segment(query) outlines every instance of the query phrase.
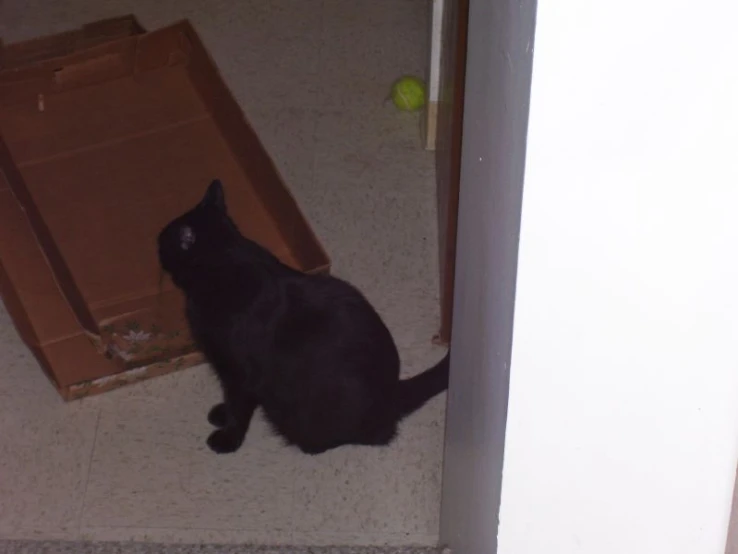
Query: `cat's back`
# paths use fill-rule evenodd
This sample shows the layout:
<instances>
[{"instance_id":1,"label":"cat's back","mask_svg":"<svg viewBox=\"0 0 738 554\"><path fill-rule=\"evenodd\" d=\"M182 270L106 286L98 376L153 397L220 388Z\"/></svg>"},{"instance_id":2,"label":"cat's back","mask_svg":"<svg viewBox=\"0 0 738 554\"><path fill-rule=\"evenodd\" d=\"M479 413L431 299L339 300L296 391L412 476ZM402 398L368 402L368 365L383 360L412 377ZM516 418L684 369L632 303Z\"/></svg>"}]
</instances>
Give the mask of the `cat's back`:
<instances>
[{"instance_id":1,"label":"cat's back","mask_svg":"<svg viewBox=\"0 0 738 554\"><path fill-rule=\"evenodd\" d=\"M329 275L301 275L285 283L285 291L286 301L289 307L285 314L284 326L290 330L299 329L304 333L310 335L321 334L332 339L339 340L346 346L371 342L378 346L385 344L394 350L394 342L388 329L375 309L361 292L350 283Z\"/></svg>"},{"instance_id":2,"label":"cat's back","mask_svg":"<svg viewBox=\"0 0 738 554\"><path fill-rule=\"evenodd\" d=\"M286 341L293 345L300 342L341 337L344 344L373 342L394 347L394 343L388 330L378 313L360 291L349 283L331 275L307 275L283 267L267 273L255 272L250 268L234 266L222 272L209 275L198 292L188 295L188 316L193 329L203 338L215 334L259 335L259 340L269 343Z\"/></svg>"},{"instance_id":3,"label":"cat's back","mask_svg":"<svg viewBox=\"0 0 738 554\"><path fill-rule=\"evenodd\" d=\"M287 286L291 299L297 303L319 310L325 310L338 315L347 310L353 312L354 317L362 313L373 314L377 313L362 293L355 287L349 283L335 276L320 274L318 275L301 275L288 282Z\"/></svg>"}]
</instances>

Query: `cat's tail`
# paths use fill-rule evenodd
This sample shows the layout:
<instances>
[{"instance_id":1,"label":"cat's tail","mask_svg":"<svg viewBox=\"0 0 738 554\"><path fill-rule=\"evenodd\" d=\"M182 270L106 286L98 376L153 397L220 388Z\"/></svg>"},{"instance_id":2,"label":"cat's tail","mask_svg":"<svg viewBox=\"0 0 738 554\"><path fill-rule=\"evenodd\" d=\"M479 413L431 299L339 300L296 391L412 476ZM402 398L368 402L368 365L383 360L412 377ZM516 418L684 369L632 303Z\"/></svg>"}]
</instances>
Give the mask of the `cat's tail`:
<instances>
[{"instance_id":1,"label":"cat's tail","mask_svg":"<svg viewBox=\"0 0 738 554\"><path fill-rule=\"evenodd\" d=\"M399 404L400 418L404 418L424 405L427 401L446 390L448 388L449 374L449 353L447 353L442 360L429 369L411 378L400 381L399 392Z\"/></svg>"}]
</instances>

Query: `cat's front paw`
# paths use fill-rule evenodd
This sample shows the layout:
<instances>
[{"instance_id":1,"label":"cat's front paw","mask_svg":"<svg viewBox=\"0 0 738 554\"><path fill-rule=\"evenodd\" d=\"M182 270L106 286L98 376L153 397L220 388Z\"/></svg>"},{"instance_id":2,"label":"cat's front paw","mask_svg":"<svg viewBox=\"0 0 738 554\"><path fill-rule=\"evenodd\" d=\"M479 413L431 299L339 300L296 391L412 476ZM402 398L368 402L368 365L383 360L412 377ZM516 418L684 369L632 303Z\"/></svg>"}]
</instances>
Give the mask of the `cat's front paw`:
<instances>
[{"instance_id":1,"label":"cat's front paw","mask_svg":"<svg viewBox=\"0 0 738 554\"><path fill-rule=\"evenodd\" d=\"M226 427L228 421L228 417L227 408L225 403L219 403L212 408L208 414L207 418L209 423L214 426L220 428Z\"/></svg>"},{"instance_id":2,"label":"cat's front paw","mask_svg":"<svg viewBox=\"0 0 738 554\"><path fill-rule=\"evenodd\" d=\"M207 440L207 444L212 451L218 454L233 453L239 449L243 442L243 436L241 436L228 429L219 429L210 434Z\"/></svg>"}]
</instances>

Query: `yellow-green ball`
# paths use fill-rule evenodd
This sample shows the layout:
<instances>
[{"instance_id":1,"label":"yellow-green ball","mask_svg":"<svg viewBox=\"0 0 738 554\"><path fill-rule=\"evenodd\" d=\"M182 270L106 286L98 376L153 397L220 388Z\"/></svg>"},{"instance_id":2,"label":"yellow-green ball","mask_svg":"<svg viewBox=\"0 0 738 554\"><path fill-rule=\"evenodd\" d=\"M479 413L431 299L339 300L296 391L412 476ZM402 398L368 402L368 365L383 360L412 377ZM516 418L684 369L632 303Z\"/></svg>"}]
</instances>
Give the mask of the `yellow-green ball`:
<instances>
[{"instance_id":1,"label":"yellow-green ball","mask_svg":"<svg viewBox=\"0 0 738 554\"><path fill-rule=\"evenodd\" d=\"M391 95L393 102L398 109L405 111L414 111L423 107L425 103L425 86L422 80L412 76L404 76L396 81L392 86L392 91Z\"/></svg>"}]
</instances>

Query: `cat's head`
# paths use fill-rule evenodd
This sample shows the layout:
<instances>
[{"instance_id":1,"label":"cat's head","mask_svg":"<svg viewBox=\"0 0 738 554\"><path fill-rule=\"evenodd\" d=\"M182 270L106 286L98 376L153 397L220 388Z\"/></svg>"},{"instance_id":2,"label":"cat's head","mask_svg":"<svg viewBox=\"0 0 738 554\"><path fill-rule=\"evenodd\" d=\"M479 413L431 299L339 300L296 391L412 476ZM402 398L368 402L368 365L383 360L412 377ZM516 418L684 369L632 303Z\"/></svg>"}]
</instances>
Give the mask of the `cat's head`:
<instances>
[{"instance_id":1,"label":"cat's head","mask_svg":"<svg viewBox=\"0 0 738 554\"><path fill-rule=\"evenodd\" d=\"M169 223L158 235L158 247L159 259L162 269L170 274L175 283L181 286L186 275L194 268L216 262L219 256L223 256L238 234L227 212L222 182L215 180L209 186L203 199L191 210Z\"/></svg>"}]
</instances>

